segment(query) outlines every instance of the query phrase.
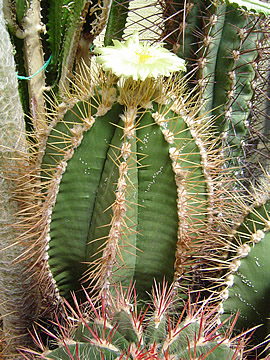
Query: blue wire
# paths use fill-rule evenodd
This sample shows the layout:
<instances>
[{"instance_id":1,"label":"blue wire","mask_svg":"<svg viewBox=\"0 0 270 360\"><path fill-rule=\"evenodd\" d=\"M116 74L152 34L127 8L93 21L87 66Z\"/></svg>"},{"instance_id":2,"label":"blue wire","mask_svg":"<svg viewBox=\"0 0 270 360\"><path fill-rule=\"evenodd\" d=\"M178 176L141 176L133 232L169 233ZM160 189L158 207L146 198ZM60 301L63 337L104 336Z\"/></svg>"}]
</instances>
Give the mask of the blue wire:
<instances>
[{"instance_id":1,"label":"blue wire","mask_svg":"<svg viewBox=\"0 0 270 360\"><path fill-rule=\"evenodd\" d=\"M47 70L46 69L48 66L51 60L52 56L51 54L50 57L48 59L44 64L37 72L32 75L27 77L25 76L21 76L17 74L17 78L21 80L29 80L31 79L38 74L43 70Z\"/></svg>"}]
</instances>

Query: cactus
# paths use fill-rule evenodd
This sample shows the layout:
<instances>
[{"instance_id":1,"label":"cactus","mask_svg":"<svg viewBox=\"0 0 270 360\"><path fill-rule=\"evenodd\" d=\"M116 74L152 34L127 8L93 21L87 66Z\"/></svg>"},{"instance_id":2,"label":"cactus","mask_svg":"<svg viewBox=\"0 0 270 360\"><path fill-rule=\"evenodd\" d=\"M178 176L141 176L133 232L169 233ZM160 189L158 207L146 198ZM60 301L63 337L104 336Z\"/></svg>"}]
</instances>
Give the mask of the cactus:
<instances>
[{"instance_id":1,"label":"cactus","mask_svg":"<svg viewBox=\"0 0 270 360\"><path fill-rule=\"evenodd\" d=\"M19 89L25 112L31 111L31 120L26 124L31 131L27 144L30 155L17 164L24 175L17 178L24 180L15 191L22 207L13 242L15 259L30 265L26 269L34 280L28 296L42 300L35 307L40 317L51 318L56 307L75 290L78 301L97 300L101 294L105 302L117 295L117 286L128 287L132 277L138 298L147 303L154 281L162 282L164 275L169 283L180 288L177 297L180 306L196 300L196 292L200 291L207 297L214 292L210 302L223 304L217 308L227 313L240 311L238 330L242 331L263 322L265 327L257 333L258 343L265 340L267 314L260 312L260 319L255 319L250 308L258 310L260 304L250 291L245 301L252 304L247 310L236 296L238 289L243 299L246 290L239 279L245 277L253 284L263 270L262 266L252 275L246 269L256 256L262 259L268 249L268 229L262 219L268 219L268 182L264 188L261 202L253 191L245 176L252 165L261 173L258 159L248 156L252 149L265 154L260 158L266 165L265 156L270 153L262 140L254 137L264 125L265 100L260 99L255 83L259 83L261 92L266 92L268 24L269 5L245 1L245 12L234 3L205 1L181 2L162 1L148 6L157 8L156 15L159 19L151 37L156 53L165 55L155 70L152 65L139 68L152 54L148 44L140 45L138 35L129 38L126 43L118 42L132 22L141 23L140 38L149 27L151 16L144 15L145 4L136 7L133 2L103 1L80 1L79 6L63 1L48 2L46 11L40 12L39 1L19 2L5 6L11 37L14 43L19 72L23 74L22 52L25 47L29 91L21 84ZM265 239L253 247L244 259L235 250L239 244L245 249L246 235L264 229ZM181 67L182 59L166 61L165 51L157 42L159 37L183 59L191 72L182 80L182 73L176 73ZM118 357L129 358L131 339L120 332L121 320L115 335L121 345L116 352ZM99 47L94 50L100 65L94 65L92 44L106 27L104 43L115 45L108 48ZM237 358L233 350L221 344L208 354L220 356L223 350L228 358ZM136 71L129 62L135 48L139 61ZM268 290L267 285L258 283L258 298L264 297ZM45 28L40 23L41 12L49 34L39 40L39 33ZM47 59L52 54L51 64L44 73L43 50ZM112 55L108 60L106 51L123 51L117 60ZM178 13L186 28L183 37L176 17ZM194 337L200 327L198 317L190 336ZM76 351L76 345L66 344L66 351ZM236 211L242 214L238 225L234 220ZM215 347L219 341L215 338L208 341ZM233 266L238 260L242 264L236 271ZM78 346L89 348L78 338ZM163 347L163 335L156 350ZM88 293L80 291L82 282ZM154 355L169 358L169 353ZM148 336L159 336L159 331ZM86 324L92 329L93 321ZM30 107L25 104L29 96ZM116 20L121 12L121 22Z\"/></svg>"},{"instance_id":2,"label":"cactus","mask_svg":"<svg viewBox=\"0 0 270 360\"><path fill-rule=\"evenodd\" d=\"M269 32L265 31L269 23L263 21L255 15L234 7L227 3L219 4L207 2L195 1L186 8L187 12L185 22L187 36L183 37L169 28L163 36L168 39L180 56L191 58L190 65L198 69L195 73L196 81L199 85L203 107L202 113L211 113L215 115L215 123L221 136L224 149L227 153L229 165L237 164L235 176L240 177L243 184L243 175L251 174L250 169L258 174L262 172L258 159L268 168L268 164L260 153L268 153L264 146L254 133L260 132L264 125L267 107L265 103L263 91L267 92L268 76L265 53L262 49L269 40ZM259 315L263 308L267 307L268 281L269 273L266 266L265 270L258 269L252 253L256 254L256 246L252 245L251 254L244 253L241 260L241 249L247 247L246 240L247 232L255 231L262 218L255 220L243 220L248 213L253 212L240 200L239 195L237 202L242 204L231 211L235 214L242 214L240 223L230 222L231 227L221 225L220 233L229 235L221 237L221 244L230 251L227 260L223 262L224 252L218 252L217 257L213 251L209 256L209 261L216 261L212 268L226 268L221 277L217 277L217 285L224 284L225 288L221 295L222 303L226 314L240 310L240 319L238 325L240 330L249 326L264 324L254 335L258 342L265 341L267 334L267 314ZM262 192L265 193L264 200L261 204L264 220L268 220L267 201L269 185L266 183ZM261 270L261 278L266 280L258 292L260 301L250 289L247 283L254 288ZM164 10L164 16L170 18L174 10L168 5ZM261 252L259 257L262 264L267 264L267 248L265 253ZM248 193L254 203L251 207L258 203L257 195L249 194L254 191L250 189ZM254 154L250 158L251 151L259 153L254 164ZM254 273L247 272L247 262L249 267L253 267ZM267 235L263 242L257 248L261 246L267 246ZM256 91L259 83L261 87L260 95ZM226 209L221 209L222 217L226 214ZM241 232L233 236L238 226ZM240 265L240 259L242 264L237 271L236 263ZM208 274L212 281L215 276ZM262 134L262 142L267 141ZM253 310L257 315L252 315ZM234 189L240 189L238 185ZM182 38L184 47L181 45ZM193 30L196 26L197 32Z\"/></svg>"},{"instance_id":3,"label":"cactus","mask_svg":"<svg viewBox=\"0 0 270 360\"><path fill-rule=\"evenodd\" d=\"M237 157L241 165L247 161L246 156L252 138L250 135L254 133L254 126L261 129L267 106L264 102L265 96L263 92L267 93L268 76L265 72L268 67L265 63L267 56L262 50L269 41L268 21L242 9L235 9L233 5L219 1L215 2L198 0L189 2L186 8L185 17L182 21L185 25L184 34L188 34L183 37L181 33L183 30L181 26L176 30L177 24L173 24L174 12L179 9L180 5L175 9L172 4L164 8L164 16L171 25L165 28L164 37L178 55L190 60L189 67L194 73L194 82L199 85L202 103L202 112L213 114L218 131L222 136L223 147L227 149L229 158L234 158L235 165ZM256 91L259 83L261 88L260 95ZM253 151L256 151L256 147L252 147Z\"/></svg>"},{"instance_id":4,"label":"cactus","mask_svg":"<svg viewBox=\"0 0 270 360\"><path fill-rule=\"evenodd\" d=\"M226 334L221 332L222 324L215 326L215 309L208 309L205 302L201 306L187 302L184 309L177 316L177 293L163 281L163 285L154 285L152 293L152 301L143 311L139 309L138 299L134 286L130 285L125 292L121 286L113 290L116 296L108 293L108 299L101 297L101 307L95 308L87 294L89 308L93 315L86 319L83 311L75 300L76 310L67 303L67 310L71 311L76 326L70 320L68 324L60 325L60 338L54 336L54 340L59 343L59 348L50 351L40 344L44 351L41 358L48 359L96 358L123 359L146 359L150 358L163 359L179 358L183 359L204 358L222 358L239 359L245 341L243 337L241 341L230 340L231 327Z\"/></svg>"},{"instance_id":5,"label":"cactus","mask_svg":"<svg viewBox=\"0 0 270 360\"><path fill-rule=\"evenodd\" d=\"M28 271L29 267L34 267L35 260L34 255L30 262L16 262L17 258L26 250L22 243L13 248L14 240L18 235L16 225L23 220L23 208L20 198L20 187L22 180L29 179L29 175L25 174L19 166L18 158L24 157L24 162L28 161L28 151L26 143L24 116L19 97L14 58L12 52L12 47L2 13L2 2L0 2L0 29L1 33L0 48L0 106L1 110L0 141L0 188L1 192L0 203L1 208L0 225L0 292L1 314L3 318L3 330L6 337L7 345L13 353L22 340L24 344L31 344L31 339L28 330L37 318L40 298L37 289L33 287L38 277ZM10 226L15 223L15 227Z\"/></svg>"},{"instance_id":6,"label":"cactus","mask_svg":"<svg viewBox=\"0 0 270 360\"><path fill-rule=\"evenodd\" d=\"M140 81L131 83L128 79L122 87L118 87L119 97L115 100L115 86L103 90L101 103L92 105L93 99L80 101L68 110L63 117L54 121L47 142L46 152L41 165L44 174L52 173L52 179L46 192L50 195L45 202L45 211L47 212L46 204L53 205L52 199L55 195L55 183L60 183L56 202L51 214L49 248L49 264L58 285L66 297L71 290L79 289L79 280L88 268L83 263L87 261L91 263L93 273L105 287L107 282L128 281L133 277L136 281L137 293L141 296L151 289L154 277L160 282L164 275L171 282L174 277L175 254L177 247L188 246L204 228L206 219L212 216L209 210L213 197L207 195L208 189L213 187L214 179L209 179L212 168L216 165L214 160L207 162L205 158L207 150L203 145L203 139L207 137L204 123L193 124L192 120L196 114L196 110L188 113L187 104L177 104L167 105L171 84L169 80L167 84L167 94L163 90L164 104L159 93L160 82L145 80L144 84ZM152 210L156 215L156 229L150 228ZM76 268L78 275L74 274L74 263L81 263L81 267ZM184 189L179 179L186 178L187 185ZM72 210L66 207L67 201L73 203ZM189 207L189 215L185 216L185 206ZM196 239L191 250L196 253ZM140 98L141 88L144 88L145 94ZM73 179L79 177L78 188ZM68 251L77 244L75 252ZM119 269L113 271L114 262ZM178 272L184 272L180 265ZM104 74L100 73L100 77L104 79ZM99 92L100 83L95 92ZM181 96L173 91L177 98ZM110 86L110 78L106 83ZM106 97L107 92L111 98ZM155 239L154 245L150 244Z\"/></svg>"},{"instance_id":7,"label":"cactus","mask_svg":"<svg viewBox=\"0 0 270 360\"><path fill-rule=\"evenodd\" d=\"M246 211L243 211L243 217L231 232L232 238L231 246L228 249L228 257L223 267L228 267L225 280L225 288L221 294L222 300L222 306L221 311L225 317L229 313L235 313L235 311L240 311L240 315L236 326L239 329L260 325L260 327L253 336L261 341L265 340L268 334L269 319L268 302L270 285L268 280L270 275L269 268L269 200L265 202L265 199L258 199L257 203L253 204L251 208L246 207ZM257 268L261 269L258 272Z\"/></svg>"}]
</instances>

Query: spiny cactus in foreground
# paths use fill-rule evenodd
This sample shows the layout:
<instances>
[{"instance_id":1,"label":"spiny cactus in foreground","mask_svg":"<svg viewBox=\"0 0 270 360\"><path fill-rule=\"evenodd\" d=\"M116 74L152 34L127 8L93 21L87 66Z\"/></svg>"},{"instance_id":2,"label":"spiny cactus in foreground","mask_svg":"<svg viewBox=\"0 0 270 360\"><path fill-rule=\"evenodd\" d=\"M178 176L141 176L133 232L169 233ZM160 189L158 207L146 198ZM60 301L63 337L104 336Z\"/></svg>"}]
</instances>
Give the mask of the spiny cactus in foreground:
<instances>
[{"instance_id":1,"label":"spiny cactus in foreground","mask_svg":"<svg viewBox=\"0 0 270 360\"><path fill-rule=\"evenodd\" d=\"M196 303L186 302L185 308L177 315L177 292L163 281L163 285L155 284L152 293L152 301L146 304L144 309L138 300L134 285L130 285L126 291L120 286L114 290L114 295L107 293L106 298L102 296L99 308L95 307L87 294L87 304L82 309L78 304L75 298L73 299L76 305L75 309L66 302L66 311L69 316L69 320L65 325L58 322L59 336L50 334L59 347L49 352L42 344L41 340L37 338L39 345L43 350L42 359L60 359L64 360L73 359L141 359L188 359L240 359L244 344L247 340L243 334L239 337L231 338L233 325L225 332L222 328L222 324L217 325L217 313L215 308L209 308L205 302L200 306ZM31 353L25 353L25 358L30 357ZM85 310L88 309L88 316ZM32 352L33 357L36 352Z\"/></svg>"}]
</instances>

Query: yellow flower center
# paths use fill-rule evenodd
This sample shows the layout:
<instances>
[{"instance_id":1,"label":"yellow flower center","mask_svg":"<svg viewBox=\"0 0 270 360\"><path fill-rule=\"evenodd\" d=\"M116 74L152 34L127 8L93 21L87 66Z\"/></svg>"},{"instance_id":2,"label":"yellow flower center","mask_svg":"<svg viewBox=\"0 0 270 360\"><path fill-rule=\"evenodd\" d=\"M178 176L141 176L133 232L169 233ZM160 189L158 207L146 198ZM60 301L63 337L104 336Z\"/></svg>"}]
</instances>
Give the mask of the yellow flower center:
<instances>
[{"instance_id":1,"label":"yellow flower center","mask_svg":"<svg viewBox=\"0 0 270 360\"><path fill-rule=\"evenodd\" d=\"M136 50L136 52L135 52L138 59L138 63L140 64L145 63L148 59L152 58L151 52L147 49L139 49L141 50Z\"/></svg>"}]
</instances>

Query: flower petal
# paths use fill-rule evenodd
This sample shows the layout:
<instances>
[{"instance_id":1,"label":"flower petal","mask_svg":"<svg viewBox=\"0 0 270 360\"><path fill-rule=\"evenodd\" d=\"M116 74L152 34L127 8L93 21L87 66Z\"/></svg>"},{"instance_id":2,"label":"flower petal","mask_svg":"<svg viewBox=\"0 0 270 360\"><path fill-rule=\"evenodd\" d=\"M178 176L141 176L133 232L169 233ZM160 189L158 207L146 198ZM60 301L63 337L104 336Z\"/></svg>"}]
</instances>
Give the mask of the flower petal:
<instances>
[{"instance_id":1,"label":"flower petal","mask_svg":"<svg viewBox=\"0 0 270 360\"><path fill-rule=\"evenodd\" d=\"M147 43L140 43L137 31L133 36L129 37L127 41L121 42L117 40L113 40L113 46L111 46L96 48L95 51L98 55L96 61L102 66L104 70L109 71L120 77L128 78L131 77L135 80L144 80L150 77L156 78L160 76L169 76L172 72L179 71L186 71L185 61L165 48L163 48L161 44L152 45L152 46Z\"/></svg>"}]
</instances>

